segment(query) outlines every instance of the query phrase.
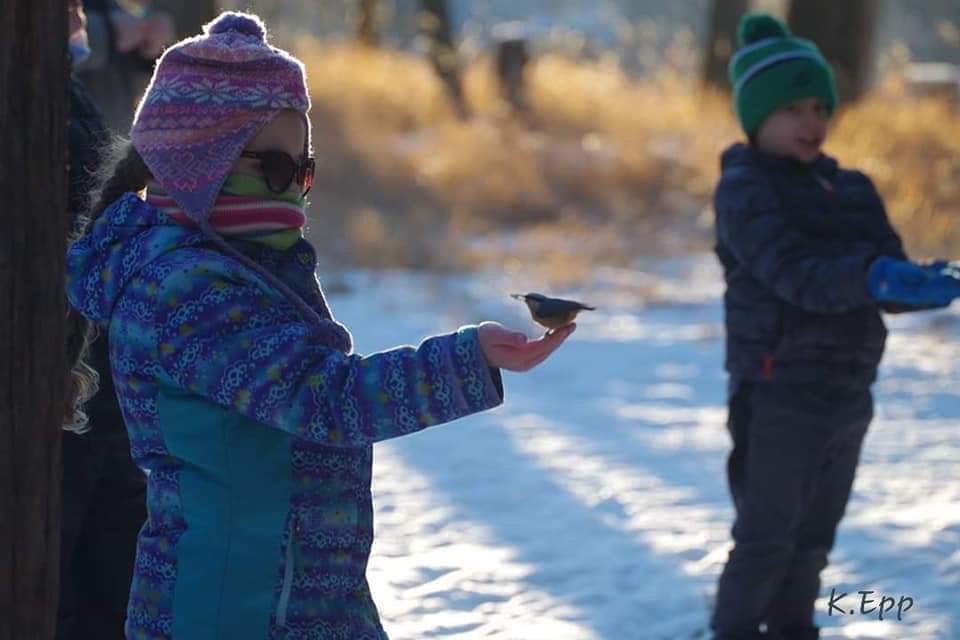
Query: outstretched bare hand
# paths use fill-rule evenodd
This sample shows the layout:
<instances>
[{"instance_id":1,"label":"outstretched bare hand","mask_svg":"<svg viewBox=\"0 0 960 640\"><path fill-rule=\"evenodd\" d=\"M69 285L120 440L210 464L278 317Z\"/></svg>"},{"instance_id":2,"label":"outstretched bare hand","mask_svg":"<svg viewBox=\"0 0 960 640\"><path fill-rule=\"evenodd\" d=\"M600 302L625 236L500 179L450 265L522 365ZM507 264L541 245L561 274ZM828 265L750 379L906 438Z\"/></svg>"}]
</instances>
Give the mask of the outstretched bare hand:
<instances>
[{"instance_id":1,"label":"outstretched bare hand","mask_svg":"<svg viewBox=\"0 0 960 640\"><path fill-rule=\"evenodd\" d=\"M575 330L576 324L571 324L552 331L537 339L531 340L522 332L511 330L496 322L484 322L478 326L480 344L489 366L517 372L525 372L537 366L549 357Z\"/></svg>"}]
</instances>

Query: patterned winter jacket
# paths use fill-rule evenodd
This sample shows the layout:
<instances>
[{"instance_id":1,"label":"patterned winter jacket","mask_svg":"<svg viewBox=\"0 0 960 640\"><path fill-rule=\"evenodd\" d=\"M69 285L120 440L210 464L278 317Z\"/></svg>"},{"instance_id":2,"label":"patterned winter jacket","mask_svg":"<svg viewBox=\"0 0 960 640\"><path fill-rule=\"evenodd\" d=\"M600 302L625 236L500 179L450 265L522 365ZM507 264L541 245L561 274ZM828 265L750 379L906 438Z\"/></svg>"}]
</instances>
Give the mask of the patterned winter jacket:
<instances>
[{"instance_id":1,"label":"patterned winter jacket","mask_svg":"<svg viewBox=\"0 0 960 640\"><path fill-rule=\"evenodd\" d=\"M92 321L107 327L116 389L130 437L133 457L148 475L148 519L140 534L127 623L127 638L192 640L297 639L381 640L386 638L364 576L373 533L371 489L372 444L492 408L503 401L499 372L486 367L475 327L425 340L418 348L402 347L360 358L317 344L292 304L248 267L210 247L202 234L177 224L131 193L114 203L68 254L68 295L72 304ZM304 240L285 252L249 242L237 247L269 269L316 308L322 295L314 274L316 254Z\"/></svg>"}]
</instances>

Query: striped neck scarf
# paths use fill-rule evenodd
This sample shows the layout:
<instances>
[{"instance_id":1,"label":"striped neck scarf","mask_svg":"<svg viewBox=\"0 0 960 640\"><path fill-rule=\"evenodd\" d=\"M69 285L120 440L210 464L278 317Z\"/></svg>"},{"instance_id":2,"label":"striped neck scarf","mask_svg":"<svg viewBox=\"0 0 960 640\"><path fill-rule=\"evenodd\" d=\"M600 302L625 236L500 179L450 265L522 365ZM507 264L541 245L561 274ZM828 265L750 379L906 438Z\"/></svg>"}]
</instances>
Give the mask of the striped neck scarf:
<instances>
[{"instance_id":1,"label":"striped neck scarf","mask_svg":"<svg viewBox=\"0 0 960 640\"><path fill-rule=\"evenodd\" d=\"M270 192L263 180L253 176L234 174L227 177L222 188L209 213L209 222L218 233L227 237L241 237L245 239L263 242L276 248L287 248L302 237L302 229L306 222L304 197L292 191L281 194ZM151 183L148 188L146 202L181 224L193 227L199 226L158 184Z\"/></svg>"}]
</instances>

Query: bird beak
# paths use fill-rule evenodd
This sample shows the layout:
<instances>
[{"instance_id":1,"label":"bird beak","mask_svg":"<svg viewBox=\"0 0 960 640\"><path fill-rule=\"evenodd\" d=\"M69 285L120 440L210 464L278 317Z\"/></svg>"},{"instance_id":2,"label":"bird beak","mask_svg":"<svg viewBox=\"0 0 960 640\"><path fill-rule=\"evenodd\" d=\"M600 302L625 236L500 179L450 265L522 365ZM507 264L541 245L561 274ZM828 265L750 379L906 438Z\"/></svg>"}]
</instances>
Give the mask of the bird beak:
<instances>
[{"instance_id":1,"label":"bird beak","mask_svg":"<svg viewBox=\"0 0 960 640\"><path fill-rule=\"evenodd\" d=\"M525 300L525 295L521 294L514 293L509 295L511 297L518 300Z\"/></svg>"}]
</instances>

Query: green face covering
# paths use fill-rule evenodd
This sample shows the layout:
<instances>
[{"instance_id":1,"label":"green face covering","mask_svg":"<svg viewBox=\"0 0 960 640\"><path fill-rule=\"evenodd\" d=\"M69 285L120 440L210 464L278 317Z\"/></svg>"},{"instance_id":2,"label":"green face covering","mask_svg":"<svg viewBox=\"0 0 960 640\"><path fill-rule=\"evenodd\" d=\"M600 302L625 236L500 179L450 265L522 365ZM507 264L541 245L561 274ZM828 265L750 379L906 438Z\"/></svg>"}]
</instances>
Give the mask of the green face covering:
<instances>
[{"instance_id":1,"label":"green face covering","mask_svg":"<svg viewBox=\"0 0 960 640\"><path fill-rule=\"evenodd\" d=\"M261 198L265 200L276 200L306 208L306 200L300 193L294 190L289 190L283 193L275 193L269 189L264 179L254 176L243 174L230 174L225 181L220 192L228 195ZM264 244L278 250L286 250L303 238L302 228L277 231L243 234L243 239Z\"/></svg>"},{"instance_id":2,"label":"green face covering","mask_svg":"<svg viewBox=\"0 0 960 640\"><path fill-rule=\"evenodd\" d=\"M220 191L229 195L255 197L286 202L300 206L305 208L305 199L297 190L291 189L282 193L277 193L270 190L263 178L245 174L229 174Z\"/></svg>"}]
</instances>

